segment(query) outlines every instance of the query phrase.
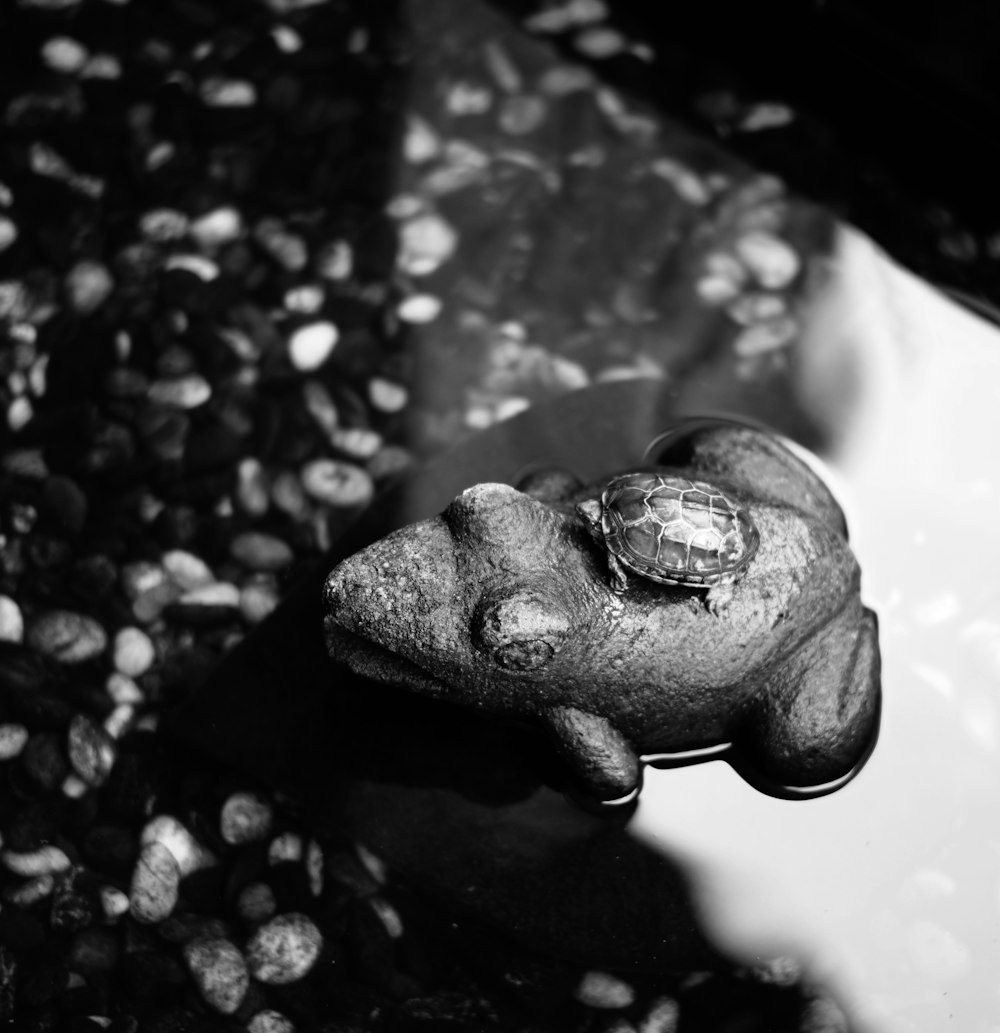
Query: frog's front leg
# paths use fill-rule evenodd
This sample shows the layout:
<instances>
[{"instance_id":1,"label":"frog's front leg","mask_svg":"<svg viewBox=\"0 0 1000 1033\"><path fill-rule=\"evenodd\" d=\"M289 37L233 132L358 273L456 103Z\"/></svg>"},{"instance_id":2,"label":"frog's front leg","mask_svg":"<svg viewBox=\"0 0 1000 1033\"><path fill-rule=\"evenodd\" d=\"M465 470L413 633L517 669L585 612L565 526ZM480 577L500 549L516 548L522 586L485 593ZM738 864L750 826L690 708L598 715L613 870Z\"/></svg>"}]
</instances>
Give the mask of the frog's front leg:
<instances>
[{"instance_id":1,"label":"frog's front leg","mask_svg":"<svg viewBox=\"0 0 1000 1033\"><path fill-rule=\"evenodd\" d=\"M737 736L737 767L742 756L753 770L781 785L791 787L820 786L845 777L864 760L874 743L880 711L880 661L876 616L855 598L824 628L810 637L775 670L770 672L765 686L756 699L749 717Z\"/></svg>"},{"instance_id":2,"label":"frog's front leg","mask_svg":"<svg viewBox=\"0 0 1000 1033\"><path fill-rule=\"evenodd\" d=\"M557 752L570 766L587 794L598 800L609 801L622 799L635 791L639 784L641 763L629 740L606 718L568 705L554 708L546 714L546 722L556 744Z\"/></svg>"}]
</instances>

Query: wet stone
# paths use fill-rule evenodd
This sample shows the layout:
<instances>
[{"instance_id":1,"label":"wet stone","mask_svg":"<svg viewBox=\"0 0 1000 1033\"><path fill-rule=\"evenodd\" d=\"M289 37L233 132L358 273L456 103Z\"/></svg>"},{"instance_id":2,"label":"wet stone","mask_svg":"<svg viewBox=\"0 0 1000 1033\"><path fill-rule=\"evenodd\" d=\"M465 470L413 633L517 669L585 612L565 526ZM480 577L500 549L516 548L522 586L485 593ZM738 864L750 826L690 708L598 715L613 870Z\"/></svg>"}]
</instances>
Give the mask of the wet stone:
<instances>
[{"instance_id":1,"label":"wet stone","mask_svg":"<svg viewBox=\"0 0 1000 1033\"><path fill-rule=\"evenodd\" d=\"M237 469L236 500L243 511L251 516L263 516L268 510L270 503L268 487L268 479L262 463L254 457L246 457L240 461Z\"/></svg>"},{"instance_id":2,"label":"wet stone","mask_svg":"<svg viewBox=\"0 0 1000 1033\"><path fill-rule=\"evenodd\" d=\"M801 264L798 254L789 244L774 235L760 231L745 234L734 243L734 251L758 282L766 289L778 289L788 286L797 275Z\"/></svg>"},{"instance_id":3,"label":"wet stone","mask_svg":"<svg viewBox=\"0 0 1000 1033\"><path fill-rule=\"evenodd\" d=\"M60 738L53 733L35 733L20 753L20 760L28 776L43 789L52 790L58 787L69 773L70 769Z\"/></svg>"},{"instance_id":4,"label":"wet stone","mask_svg":"<svg viewBox=\"0 0 1000 1033\"><path fill-rule=\"evenodd\" d=\"M194 940L184 947L184 959L202 996L209 1005L224 1014L232 1014L240 1007L249 985L249 976L246 963L238 948L228 940L222 939Z\"/></svg>"},{"instance_id":5,"label":"wet stone","mask_svg":"<svg viewBox=\"0 0 1000 1033\"><path fill-rule=\"evenodd\" d=\"M68 610L54 610L40 616L29 628L27 639L30 645L42 653L64 664L82 663L100 655L107 647L107 636L102 626L93 618Z\"/></svg>"},{"instance_id":6,"label":"wet stone","mask_svg":"<svg viewBox=\"0 0 1000 1033\"><path fill-rule=\"evenodd\" d=\"M277 907L274 892L266 883L258 882L245 887L238 896L236 903L237 912L243 920L252 925L260 925L274 916Z\"/></svg>"},{"instance_id":7,"label":"wet stone","mask_svg":"<svg viewBox=\"0 0 1000 1033\"><path fill-rule=\"evenodd\" d=\"M281 1013L271 1009L266 1009L256 1013L250 1020L247 1026L248 1033L297 1033L293 1022Z\"/></svg>"},{"instance_id":8,"label":"wet stone","mask_svg":"<svg viewBox=\"0 0 1000 1033\"><path fill-rule=\"evenodd\" d=\"M24 725L15 723L0 724L0 761L6 761L18 756L22 752L29 739L29 731Z\"/></svg>"},{"instance_id":9,"label":"wet stone","mask_svg":"<svg viewBox=\"0 0 1000 1033\"><path fill-rule=\"evenodd\" d=\"M68 733L67 750L70 762L77 775L89 786L100 786L105 782L115 762L117 751L113 740L106 730L85 715L79 713L71 721Z\"/></svg>"},{"instance_id":10,"label":"wet stone","mask_svg":"<svg viewBox=\"0 0 1000 1033\"><path fill-rule=\"evenodd\" d=\"M316 962L323 945L322 935L314 923L304 914L291 913L276 917L258 929L248 942L246 949L247 961L251 974L262 983L276 985L292 983L304 977Z\"/></svg>"},{"instance_id":11,"label":"wet stone","mask_svg":"<svg viewBox=\"0 0 1000 1033\"><path fill-rule=\"evenodd\" d=\"M346 462L323 458L306 463L301 470L301 482L307 494L320 503L336 508L368 505L374 494L374 486L371 476L362 468Z\"/></svg>"},{"instance_id":12,"label":"wet stone","mask_svg":"<svg viewBox=\"0 0 1000 1033\"><path fill-rule=\"evenodd\" d=\"M156 658L156 652L152 640L147 633L138 627L129 626L120 629L115 635L112 648L113 664L119 673L130 679L139 678L151 668ZM119 703L133 703L141 701L141 695L139 699L115 699Z\"/></svg>"},{"instance_id":13,"label":"wet stone","mask_svg":"<svg viewBox=\"0 0 1000 1033\"><path fill-rule=\"evenodd\" d=\"M332 322L320 321L302 326L293 331L288 340L288 350L290 361L295 368L301 371L312 371L323 365L332 353L338 341L339 335L337 328Z\"/></svg>"},{"instance_id":14,"label":"wet stone","mask_svg":"<svg viewBox=\"0 0 1000 1033\"><path fill-rule=\"evenodd\" d=\"M85 976L92 976L110 973L115 970L120 956L119 940L111 929L96 927L82 929L75 936L68 951L67 962L69 970Z\"/></svg>"},{"instance_id":15,"label":"wet stone","mask_svg":"<svg viewBox=\"0 0 1000 1033\"><path fill-rule=\"evenodd\" d=\"M77 312L83 315L89 315L102 306L114 290L114 280L107 267L101 263L93 261L81 261L72 267L66 275L65 286L68 304Z\"/></svg>"},{"instance_id":16,"label":"wet stone","mask_svg":"<svg viewBox=\"0 0 1000 1033\"><path fill-rule=\"evenodd\" d=\"M280 594L272 581L258 579L249 582L241 588L239 608L242 616L249 624L253 625L261 622L276 609L280 601Z\"/></svg>"},{"instance_id":17,"label":"wet stone","mask_svg":"<svg viewBox=\"0 0 1000 1033\"><path fill-rule=\"evenodd\" d=\"M172 815L162 814L149 820L142 829L141 838L142 845L157 844L165 847L172 855L177 865L181 877L185 877L216 862L211 852L202 844L184 824Z\"/></svg>"},{"instance_id":18,"label":"wet stone","mask_svg":"<svg viewBox=\"0 0 1000 1033\"><path fill-rule=\"evenodd\" d=\"M605 1009L616 1009L629 1007L635 1001L635 991L630 985L617 977L601 971L591 971L586 973L576 989L575 994L576 999L589 1007Z\"/></svg>"},{"instance_id":19,"label":"wet stone","mask_svg":"<svg viewBox=\"0 0 1000 1033\"><path fill-rule=\"evenodd\" d=\"M157 380L150 385L148 393L150 400L158 404L183 410L190 410L200 407L208 401L212 393L211 385L204 377L196 373L191 373L186 375Z\"/></svg>"}]
</instances>

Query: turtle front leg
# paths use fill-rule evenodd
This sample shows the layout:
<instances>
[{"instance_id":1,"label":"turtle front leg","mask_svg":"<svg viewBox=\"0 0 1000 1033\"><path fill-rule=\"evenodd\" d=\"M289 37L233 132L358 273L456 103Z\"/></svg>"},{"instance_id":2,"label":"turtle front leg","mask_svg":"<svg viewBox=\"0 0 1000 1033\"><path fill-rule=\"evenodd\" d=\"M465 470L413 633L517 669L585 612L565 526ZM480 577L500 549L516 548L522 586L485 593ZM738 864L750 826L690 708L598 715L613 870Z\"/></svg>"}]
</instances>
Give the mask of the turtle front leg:
<instances>
[{"instance_id":1,"label":"turtle front leg","mask_svg":"<svg viewBox=\"0 0 1000 1033\"><path fill-rule=\"evenodd\" d=\"M617 558L609 551L607 555L608 568L611 580L610 583L611 590L618 594L623 594L628 586L628 576L624 567Z\"/></svg>"},{"instance_id":2,"label":"turtle front leg","mask_svg":"<svg viewBox=\"0 0 1000 1033\"><path fill-rule=\"evenodd\" d=\"M734 583L714 584L709 590L706 597L706 606L709 612L715 617L723 617L727 612L734 593Z\"/></svg>"}]
</instances>

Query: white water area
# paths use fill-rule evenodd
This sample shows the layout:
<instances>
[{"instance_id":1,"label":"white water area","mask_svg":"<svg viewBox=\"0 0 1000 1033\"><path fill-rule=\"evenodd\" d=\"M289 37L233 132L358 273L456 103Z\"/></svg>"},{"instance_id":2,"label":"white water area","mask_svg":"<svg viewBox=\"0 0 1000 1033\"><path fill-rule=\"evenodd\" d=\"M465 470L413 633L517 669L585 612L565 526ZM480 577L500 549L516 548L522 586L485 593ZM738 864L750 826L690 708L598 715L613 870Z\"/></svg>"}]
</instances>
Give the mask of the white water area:
<instances>
[{"instance_id":1,"label":"white water area","mask_svg":"<svg viewBox=\"0 0 1000 1033\"><path fill-rule=\"evenodd\" d=\"M863 568L863 599L879 614L883 675L883 709L880 739L864 771L842 790L814 800L787 801L760 794L720 761L665 771L647 770L635 833L687 864L704 921L719 944L752 963L790 953L831 986L861 1031L1000 1032L1000 330L955 305L895 265L860 234L844 230L832 290L820 301L802 345L800 390L810 405L843 434L835 453L823 457L848 516L853 547ZM850 406L830 386L850 385Z\"/></svg>"}]
</instances>

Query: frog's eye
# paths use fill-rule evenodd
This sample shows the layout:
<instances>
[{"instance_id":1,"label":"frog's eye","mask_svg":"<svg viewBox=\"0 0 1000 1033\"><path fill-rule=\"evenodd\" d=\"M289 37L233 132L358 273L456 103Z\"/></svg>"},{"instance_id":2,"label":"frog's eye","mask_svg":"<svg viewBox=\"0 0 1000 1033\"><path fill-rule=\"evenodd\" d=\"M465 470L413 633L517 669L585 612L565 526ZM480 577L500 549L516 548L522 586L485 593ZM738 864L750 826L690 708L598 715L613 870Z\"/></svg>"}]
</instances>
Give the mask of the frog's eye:
<instances>
[{"instance_id":1,"label":"frog's eye","mask_svg":"<svg viewBox=\"0 0 1000 1033\"><path fill-rule=\"evenodd\" d=\"M545 666L557 653L567 638L570 630L570 620L557 604L540 594L529 592L520 592L500 597L488 596L481 601L473 620L472 634L476 647L491 657L498 666L512 671L533 671Z\"/></svg>"}]
</instances>

